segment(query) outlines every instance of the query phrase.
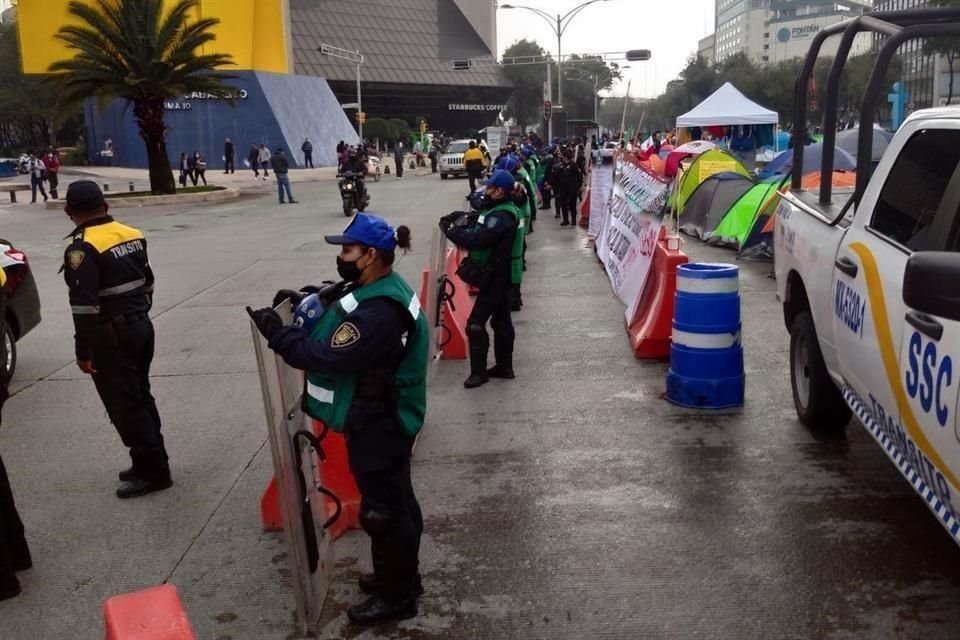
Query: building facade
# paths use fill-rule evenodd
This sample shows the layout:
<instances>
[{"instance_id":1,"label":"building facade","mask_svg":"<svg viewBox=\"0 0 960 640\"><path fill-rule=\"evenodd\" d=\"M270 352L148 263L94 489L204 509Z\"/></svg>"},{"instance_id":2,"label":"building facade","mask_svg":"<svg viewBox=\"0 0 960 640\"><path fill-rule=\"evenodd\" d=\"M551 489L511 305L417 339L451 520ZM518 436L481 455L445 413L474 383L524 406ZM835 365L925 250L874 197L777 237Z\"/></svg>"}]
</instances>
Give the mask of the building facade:
<instances>
[{"instance_id":1,"label":"building facade","mask_svg":"<svg viewBox=\"0 0 960 640\"><path fill-rule=\"evenodd\" d=\"M292 165L303 161L299 150L305 138L311 138L317 165L336 165L334 150L339 141L357 142L357 108L346 103L357 103L357 64L320 53L323 44L363 55L360 71L360 101L366 118L402 119L413 128L424 118L430 127L453 134L470 132L494 123L512 93L512 85L499 68L454 72L450 62L454 58L496 57L496 0L259 0L199 0L198 17L217 17L221 22L214 30L217 39L204 51L230 53L235 63L228 71L238 77L230 82L236 89L234 104L208 96L190 95L167 100L168 148L174 167L182 153L202 152L211 168L221 167L225 138L235 142L238 166L252 143L291 150ZM69 22L68 0L46 0L42 3L20 2L18 21L24 70L28 73L45 73L50 64L73 54L54 38L60 26ZM130 109L116 103L101 112L91 102L86 109L90 160L101 161L108 140L113 152L112 163L124 166L146 166L146 154Z\"/></svg>"},{"instance_id":2,"label":"building facade","mask_svg":"<svg viewBox=\"0 0 960 640\"><path fill-rule=\"evenodd\" d=\"M697 55L705 60L709 64L713 64L715 61L715 34L711 34L698 41L698 48Z\"/></svg>"},{"instance_id":3,"label":"building facade","mask_svg":"<svg viewBox=\"0 0 960 640\"><path fill-rule=\"evenodd\" d=\"M945 83L937 83L937 77L943 75L941 79L949 83L949 74L938 74L940 66L946 71L946 64L941 65L936 56L924 54L924 40L912 40L904 43L897 51L902 64L901 80L907 93L907 113L920 109L941 105L940 95L945 105L947 95ZM927 0L875 0L875 10L885 11L909 9L928 6ZM874 38L875 47L879 45L883 38L879 35ZM939 93L942 84L944 91ZM954 98L952 102L956 103L958 99Z\"/></svg>"},{"instance_id":4,"label":"building facade","mask_svg":"<svg viewBox=\"0 0 960 640\"><path fill-rule=\"evenodd\" d=\"M841 3L834 0L716 0L715 57L718 62L742 52L758 63L773 63L805 56L813 37L824 27L861 15L870 8L870 0L847 0ZM865 34L855 41L850 55L869 52L873 40ZM824 44L820 55L828 56L836 54L839 38L832 38Z\"/></svg>"}]
</instances>

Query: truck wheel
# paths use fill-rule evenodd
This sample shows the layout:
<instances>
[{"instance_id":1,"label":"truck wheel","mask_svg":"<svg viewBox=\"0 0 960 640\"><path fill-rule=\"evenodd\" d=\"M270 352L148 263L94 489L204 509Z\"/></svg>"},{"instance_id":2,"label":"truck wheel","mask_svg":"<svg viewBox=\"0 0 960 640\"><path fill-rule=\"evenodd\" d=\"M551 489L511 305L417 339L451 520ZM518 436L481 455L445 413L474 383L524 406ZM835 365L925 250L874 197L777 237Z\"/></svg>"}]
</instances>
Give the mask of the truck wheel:
<instances>
[{"instance_id":1,"label":"truck wheel","mask_svg":"<svg viewBox=\"0 0 960 640\"><path fill-rule=\"evenodd\" d=\"M7 354L6 361L1 364L6 370L6 379L11 380L16 368L17 358L17 350L16 339L8 321L4 326L5 330L3 335L0 339L4 339Z\"/></svg>"},{"instance_id":2,"label":"truck wheel","mask_svg":"<svg viewBox=\"0 0 960 640\"><path fill-rule=\"evenodd\" d=\"M838 430L846 425L850 420L852 413L829 374L824 363L810 311L803 311L795 317L791 330L790 353L791 384L796 411L801 423L815 430L824 431Z\"/></svg>"},{"instance_id":3,"label":"truck wheel","mask_svg":"<svg viewBox=\"0 0 960 640\"><path fill-rule=\"evenodd\" d=\"M440 176L441 180L447 180L448 178L448 174L444 173L441 173Z\"/></svg>"}]
</instances>

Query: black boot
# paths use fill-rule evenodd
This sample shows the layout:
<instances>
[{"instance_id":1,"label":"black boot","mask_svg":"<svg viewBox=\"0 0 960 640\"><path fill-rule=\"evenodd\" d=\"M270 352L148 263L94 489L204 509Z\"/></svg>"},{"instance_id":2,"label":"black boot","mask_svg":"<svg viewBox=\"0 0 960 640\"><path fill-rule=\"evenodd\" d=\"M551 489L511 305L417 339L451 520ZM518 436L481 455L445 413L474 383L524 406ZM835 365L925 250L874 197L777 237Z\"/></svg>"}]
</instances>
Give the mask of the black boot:
<instances>
[{"instance_id":1,"label":"black boot","mask_svg":"<svg viewBox=\"0 0 960 640\"><path fill-rule=\"evenodd\" d=\"M118 479L122 482L128 482L132 481L137 478L137 474L133 466L130 467L119 472L118 473Z\"/></svg>"},{"instance_id":2,"label":"black boot","mask_svg":"<svg viewBox=\"0 0 960 640\"><path fill-rule=\"evenodd\" d=\"M388 600L380 595L374 595L361 603L347 608L347 615L351 622L358 624L374 624L391 620L407 619L417 616L417 603L416 598L412 596L396 600Z\"/></svg>"},{"instance_id":3,"label":"black boot","mask_svg":"<svg viewBox=\"0 0 960 640\"><path fill-rule=\"evenodd\" d=\"M510 335L495 334L494 341L494 350L496 362L495 366L487 370L487 375L492 378L509 379L514 379L515 375L512 365L513 355L514 337Z\"/></svg>"},{"instance_id":4,"label":"black boot","mask_svg":"<svg viewBox=\"0 0 960 640\"><path fill-rule=\"evenodd\" d=\"M124 483L116 492L117 497L121 499L126 499L138 497L170 488L173 484L171 479L167 478L156 480L149 480L141 478L135 478L132 480Z\"/></svg>"},{"instance_id":5,"label":"black boot","mask_svg":"<svg viewBox=\"0 0 960 640\"><path fill-rule=\"evenodd\" d=\"M476 339L472 339L469 346L470 356L471 375L463 382L465 388L470 389L478 387L490 381L487 374L487 353L489 346L488 341L483 341Z\"/></svg>"}]
</instances>

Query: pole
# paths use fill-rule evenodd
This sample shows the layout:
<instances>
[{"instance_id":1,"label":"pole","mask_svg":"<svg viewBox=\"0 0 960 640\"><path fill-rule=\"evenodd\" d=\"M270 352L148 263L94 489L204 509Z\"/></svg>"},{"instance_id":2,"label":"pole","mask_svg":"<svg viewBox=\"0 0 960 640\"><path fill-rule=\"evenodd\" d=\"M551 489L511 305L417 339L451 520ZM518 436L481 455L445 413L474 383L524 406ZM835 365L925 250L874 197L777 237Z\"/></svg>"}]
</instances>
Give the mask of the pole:
<instances>
[{"instance_id":1,"label":"pole","mask_svg":"<svg viewBox=\"0 0 960 640\"><path fill-rule=\"evenodd\" d=\"M358 114L362 113L361 90L361 64L357 63L357 78L356 82L357 88L357 99L358 121L358 130L361 146L363 143L363 126L362 117ZM360 55L359 49L356 54Z\"/></svg>"},{"instance_id":2,"label":"pole","mask_svg":"<svg viewBox=\"0 0 960 640\"><path fill-rule=\"evenodd\" d=\"M620 140L621 146L623 143L623 138L625 131L626 114L629 103L630 98L629 97L632 80L631 78L628 82L627 90L625 95L625 99L623 112L620 129Z\"/></svg>"},{"instance_id":3,"label":"pole","mask_svg":"<svg viewBox=\"0 0 960 640\"><path fill-rule=\"evenodd\" d=\"M563 108L562 77L563 79L562 62L562 55L561 44L562 32L561 17L558 13L557 20L557 31L556 29L558 46L558 104Z\"/></svg>"},{"instance_id":4,"label":"pole","mask_svg":"<svg viewBox=\"0 0 960 640\"><path fill-rule=\"evenodd\" d=\"M545 100L549 99L550 95L549 91L552 87L552 76L551 65L548 59L546 66L546 78L548 93L544 96ZM553 126L552 107L551 109L551 115L547 120L548 140L553 141Z\"/></svg>"}]
</instances>

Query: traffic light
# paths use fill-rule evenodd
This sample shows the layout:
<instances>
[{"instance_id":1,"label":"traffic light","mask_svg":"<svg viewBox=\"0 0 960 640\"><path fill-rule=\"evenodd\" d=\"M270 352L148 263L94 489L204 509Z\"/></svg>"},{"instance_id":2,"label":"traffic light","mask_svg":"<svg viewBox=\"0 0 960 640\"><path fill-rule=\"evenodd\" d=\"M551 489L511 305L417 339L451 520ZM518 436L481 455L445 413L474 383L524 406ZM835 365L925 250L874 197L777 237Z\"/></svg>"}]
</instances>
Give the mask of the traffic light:
<instances>
[{"instance_id":1,"label":"traffic light","mask_svg":"<svg viewBox=\"0 0 960 640\"><path fill-rule=\"evenodd\" d=\"M639 50L631 50L626 52L626 61L645 61L651 59L651 54L650 50L641 49Z\"/></svg>"},{"instance_id":2,"label":"traffic light","mask_svg":"<svg viewBox=\"0 0 960 640\"><path fill-rule=\"evenodd\" d=\"M552 105L551 101L544 101L543 108L543 117L545 121L549 121L551 116L552 109Z\"/></svg>"},{"instance_id":3,"label":"traffic light","mask_svg":"<svg viewBox=\"0 0 960 640\"><path fill-rule=\"evenodd\" d=\"M355 116L356 121L361 124L364 124L366 121L366 116L365 112L357 112Z\"/></svg>"}]
</instances>

